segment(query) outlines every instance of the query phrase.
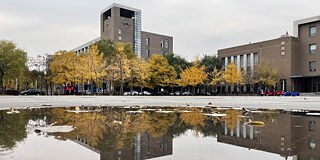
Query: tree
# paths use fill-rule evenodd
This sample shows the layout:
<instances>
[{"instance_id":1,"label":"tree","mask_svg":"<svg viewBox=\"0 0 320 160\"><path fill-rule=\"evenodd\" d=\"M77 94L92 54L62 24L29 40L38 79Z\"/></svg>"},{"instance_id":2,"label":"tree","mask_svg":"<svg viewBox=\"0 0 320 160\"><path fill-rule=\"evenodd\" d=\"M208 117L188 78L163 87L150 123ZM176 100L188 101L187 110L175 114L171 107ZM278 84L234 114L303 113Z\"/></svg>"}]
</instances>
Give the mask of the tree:
<instances>
[{"instance_id":1,"label":"tree","mask_svg":"<svg viewBox=\"0 0 320 160\"><path fill-rule=\"evenodd\" d=\"M100 41L95 44L98 48L98 50L102 53L103 53L105 60L110 60L115 57L116 53L116 48L115 50L116 46L115 48L116 44L113 41L109 40L102 40Z\"/></svg>"},{"instance_id":2,"label":"tree","mask_svg":"<svg viewBox=\"0 0 320 160\"><path fill-rule=\"evenodd\" d=\"M257 75L257 81L266 87L272 87L276 86L277 81L278 77L278 73L277 69L271 66L271 65L264 64L260 64L255 66L255 71Z\"/></svg>"},{"instance_id":3,"label":"tree","mask_svg":"<svg viewBox=\"0 0 320 160\"><path fill-rule=\"evenodd\" d=\"M169 64L169 65L173 66L177 74L180 75L181 72L188 67L192 66L192 63L187 61L187 60L182 57L181 56L170 53L166 54L164 56L167 60Z\"/></svg>"},{"instance_id":4,"label":"tree","mask_svg":"<svg viewBox=\"0 0 320 160\"><path fill-rule=\"evenodd\" d=\"M258 78L257 71L255 70L252 71L251 69L249 70L248 70L244 73L243 74L243 83L249 85L253 88L256 83L258 83L259 80L256 78ZM254 95L254 90L252 90L253 92Z\"/></svg>"},{"instance_id":5,"label":"tree","mask_svg":"<svg viewBox=\"0 0 320 160\"><path fill-rule=\"evenodd\" d=\"M144 59L134 58L135 59L131 59L129 65L130 66L129 69L130 71L129 86L134 87L140 87L142 93L143 88L146 87L151 87L148 85L148 81L150 77L150 70L149 65Z\"/></svg>"},{"instance_id":6,"label":"tree","mask_svg":"<svg viewBox=\"0 0 320 160\"><path fill-rule=\"evenodd\" d=\"M226 71L224 71L222 75L223 79L226 83L228 85L237 85L237 86L243 82L242 76L240 72L239 72L237 68L232 61L228 66L227 65Z\"/></svg>"},{"instance_id":7,"label":"tree","mask_svg":"<svg viewBox=\"0 0 320 160\"><path fill-rule=\"evenodd\" d=\"M80 63L80 57L76 55L76 52L59 51L53 55L53 58L50 64L50 70L52 74L52 81L56 84L68 84L78 82L80 82L82 77L81 72L79 72L79 68L83 67L84 65Z\"/></svg>"},{"instance_id":8,"label":"tree","mask_svg":"<svg viewBox=\"0 0 320 160\"><path fill-rule=\"evenodd\" d=\"M223 87L221 87L223 84L224 86L224 80L223 82L222 73L224 73L216 68L214 68L212 73L210 75L211 78L212 76L210 84L214 87L216 92L217 92L217 86L221 86L220 87L221 88ZM221 94L221 91L220 92Z\"/></svg>"},{"instance_id":9,"label":"tree","mask_svg":"<svg viewBox=\"0 0 320 160\"><path fill-rule=\"evenodd\" d=\"M156 54L154 54L148 61L148 62L150 66L150 85L155 86L168 86L174 83L177 76L174 68L168 64L168 61L163 56ZM159 93L159 89L158 87L158 91Z\"/></svg>"},{"instance_id":10,"label":"tree","mask_svg":"<svg viewBox=\"0 0 320 160\"><path fill-rule=\"evenodd\" d=\"M193 87L193 94L195 94L195 86L201 84L207 78L207 74L205 72L205 68L204 66L198 67L194 65L195 66L189 67L184 70L183 71L180 76L181 78L183 83L187 83L183 86L188 85L189 85Z\"/></svg>"},{"instance_id":11,"label":"tree","mask_svg":"<svg viewBox=\"0 0 320 160\"><path fill-rule=\"evenodd\" d=\"M103 58L103 54L100 52L99 51L96 45L92 45L88 53L84 53L82 58L80 59L85 62L80 64L83 64L80 66L86 66L84 67L80 67L80 69L83 68L82 73L84 73L85 77L84 75L85 80L91 81L91 85L95 84L94 83L98 84L96 83L103 84L98 82L102 82L102 78L106 75L105 66L105 62ZM93 87L92 85L91 89L91 93L94 94ZM83 65L86 64L88 65Z\"/></svg>"},{"instance_id":12,"label":"tree","mask_svg":"<svg viewBox=\"0 0 320 160\"><path fill-rule=\"evenodd\" d=\"M221 65L218 58L216 57L218 56L213 55L209 56L211 55L205 55L200 61L199 66L205 66L205 71L208 75L209 74L213 72L215 68L220 69L221 67Z\"/></svg>"},{"instance_id":13,"label":"tree","mask_svg":"<svg viewBox=\"0 0 320 160\"><path fill-rule=\"evenodd\" d=\"M27 53L20 49L18 49L14 43L10 41L5 40L1 40L0 43L0 85L2 92L3 95L5 91L4 83L7 81L14 80L18 77L22 75L26 65L27 59Z\"/></svg>"}]
</instances>

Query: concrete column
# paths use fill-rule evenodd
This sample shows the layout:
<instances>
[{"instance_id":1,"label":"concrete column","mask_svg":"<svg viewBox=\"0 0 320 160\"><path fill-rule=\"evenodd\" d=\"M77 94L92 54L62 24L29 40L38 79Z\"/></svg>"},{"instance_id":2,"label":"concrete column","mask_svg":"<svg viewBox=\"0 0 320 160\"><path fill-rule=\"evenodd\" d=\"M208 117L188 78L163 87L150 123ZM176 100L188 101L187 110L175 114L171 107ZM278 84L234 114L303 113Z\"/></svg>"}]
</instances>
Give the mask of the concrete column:
<instances>
[{"instance_id":1,"label":"concrete column","mask_svg":"<svg viewBox=\"0 0 320 160\"><path fill-rule=\"evenodd\" d=\"M253 135L254 131L253 130L253 126L249 126L250 128L250 139L253 139Z\"/></svg>"},{"instance_id":2,"label":"concrete column","mask_svg":"<svg viewBox=\"0 0 320 160\"><path fill-rule=\"evenodd\" d=\"M243 128L243 138L246 138L246 125L243 124L242 126Z\"/></svg>"},{"instance_id":3,"label":"concrete column","mask_svg":"<svg viewBox=\"0 0 320 160\"><path fill-rule=\"evenodd\" d=\"M225 131L225 133L224 131L225 135L228 135L228 130L226 122L225 125L225 129L224 127Z\"/></svg>"},{"instance_id":4,"label":"concrete column","mask_svg":"<svg viewBox=\"0 0 320 160\"><path fill-rule=\"evenodd\" d=\"M238 73L240 70L240 55L237 55L237 63Z\"/></svg>"},{"instance_id":5,"label":"concrete column","mask_svg":"<svg viewBox=\"0 0 320 160\"><path fill-rule=\"evenodd\" d=\"M250 56L250 63L251 69L253 72L254 64L254 53L251 53Z\"/></svg>"},{"instance_id":6,"label":"concrete column","mask_svg":"<svg viewBox=\"0 0 320 160\"><path fill-rule=\"evenodd\" d=\"M247 70L247 54L245 54L243 55L244 67L244 72L248 71ZM247 91L247 87L248 86L244 85L243 90L246 91Z\"/></svg>"},{"instance_id":7,"label":"concrete column","mask_svg":"<svg viewBox=\"0 0 320 160\"><path fill-rule=\"evenodd\" d=\"M237 123L236 131L237 133L237 137L240 137L240 120L238 120Z\"/></svg>"},{"instance_id":8,"label":"concrete column","mask_svg":"<svg viewBox=\"0 0 320 160\"><path fill-rule=\"evenodd\" d=\"M225 57L225 70L227 70L228 62L228 57Z\"/></svg>"},{"instance_id":9,"label":"concrete column","mask_svg":"<svg viewBox=\"0 0 320 160\"><path fill-rule=\"evenodd\" d=\"M246 72L247 68L247 54L242 55L244 56L243 61L244 59L244 69Z\"/></svg>"}]
</instances>

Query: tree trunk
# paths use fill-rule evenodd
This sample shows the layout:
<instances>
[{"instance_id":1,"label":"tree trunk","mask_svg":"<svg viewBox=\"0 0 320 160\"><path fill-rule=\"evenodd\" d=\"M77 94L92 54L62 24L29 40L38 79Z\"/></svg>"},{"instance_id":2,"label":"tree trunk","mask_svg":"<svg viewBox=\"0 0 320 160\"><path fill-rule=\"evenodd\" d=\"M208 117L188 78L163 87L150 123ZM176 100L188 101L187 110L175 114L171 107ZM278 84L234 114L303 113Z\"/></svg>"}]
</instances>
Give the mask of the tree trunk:
<instances>
[{"instance_id":1,"label":"tree trunk","mask_svg":"<svg viewBox=\"0 0 320 160\"><path fill-rule=\"evenodd\" d=\"M194 85L192 89L193 95L195 95L195 89L196 87Z\"/></svg>"},{"instance_id":2,"label":"tree trunk","mask_svg":"<svg viewBox=\"0 0 320 160\"><path fill-rule=\"evenodd\" d=\"M3 76L0 76L0 81L1 93L4 95L5 94L3 82Z\"/></svg>"}]
</instances>

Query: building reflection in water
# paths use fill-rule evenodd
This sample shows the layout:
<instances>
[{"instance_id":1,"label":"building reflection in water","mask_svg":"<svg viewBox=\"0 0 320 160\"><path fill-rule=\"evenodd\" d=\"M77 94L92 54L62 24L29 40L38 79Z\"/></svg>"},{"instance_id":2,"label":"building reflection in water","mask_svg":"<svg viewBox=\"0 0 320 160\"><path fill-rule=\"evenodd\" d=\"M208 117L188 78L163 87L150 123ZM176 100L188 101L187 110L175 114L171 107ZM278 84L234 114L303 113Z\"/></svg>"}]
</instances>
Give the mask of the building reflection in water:
<instances>
[{"instance_id":1,"label":"building reflection in water","mask_svg":"<svg viewBox=\"0 0 320 160\"><path fill-rule=\"evenodd\" d=\"M320 120L319 116L312 116L312 113L300 112L281 112L275 115L267 121L265 126L261 127L251 126L246 124L247 119L241 121L239 120L236 127L231 130L225 122L224 125L224 131L218 134L217 137L218 142L259 150L278 154L284 157L284 159L288 159L290 156L294 160L313 160L320 159L319 152L319 148L320 136L319 132L316 131L320 129ZM258 120L261 118L261 114L252 114L250 118Z\"/></svg>"},{"instance_id":2,"label":"building reflection in water","mask_svg":"<svg viewBox=\"0 0 320 160\"><path fill-rule=\"evenodd\" d=\"M130 148L118 149L110 151L105 151L100 153L101 159L102 160L135 160L148 159L165 156L170 155L172 155L172 137L165 136L161 137L153 137L149 134L147 132L143 132L145 133L139 134L135 137L132 145Z\"/></svg>"},{"instance_id":3,"label":"building reflection in water","mask_svg":"<svg viewBox=\"0 0 320 160\"><path fill-rule=\"evenodd\" d=\"M149 133L145 132L144 133L140 133L134 137L132 146L131 147L116 149L109 151L100 151L91 146L87 144L86 139L83 139L78 136L77 137L74 141L79 144L95 152L100 154L100 159L103 160L137 160L148 159L165 156L170 155L172 155L172 139L174 139L170 136L154 137L152 137Z\"/></svg>"}]
</instances>

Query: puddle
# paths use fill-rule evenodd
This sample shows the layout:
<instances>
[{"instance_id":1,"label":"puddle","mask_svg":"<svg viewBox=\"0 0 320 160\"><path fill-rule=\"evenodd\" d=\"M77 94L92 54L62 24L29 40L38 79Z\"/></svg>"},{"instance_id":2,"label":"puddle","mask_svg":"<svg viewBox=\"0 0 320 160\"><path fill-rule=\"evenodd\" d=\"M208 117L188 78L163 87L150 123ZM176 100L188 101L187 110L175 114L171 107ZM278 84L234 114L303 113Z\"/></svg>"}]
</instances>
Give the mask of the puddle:
<instances>
[{"instance_id":1,"label":"puddle","mask_svg":"<svg viewBox=\"0 0 320 160\"><path fill-rule=\"evenodd\" d=\"M0 110L0 160L15 159L49 160L64 159L116 160L167 159L174 160L178 159L185 160L204 159L202 160L217 159L231 160L236 159L282 160L287 159L297 160L302 159L319 159L319 141L320 137L318 133L320 121L320 111L292 110L267 110L235 108L234 109L209 107L201 108L143 107L82 107L50 108L31 108L23 110Z\"/></svg>"}]
</instances>

